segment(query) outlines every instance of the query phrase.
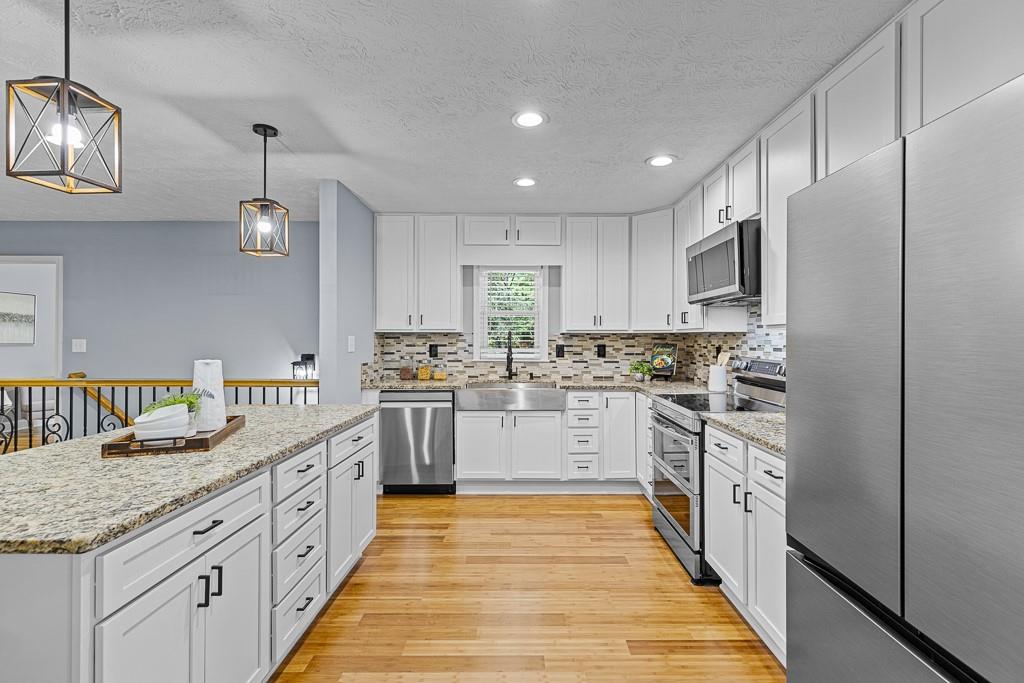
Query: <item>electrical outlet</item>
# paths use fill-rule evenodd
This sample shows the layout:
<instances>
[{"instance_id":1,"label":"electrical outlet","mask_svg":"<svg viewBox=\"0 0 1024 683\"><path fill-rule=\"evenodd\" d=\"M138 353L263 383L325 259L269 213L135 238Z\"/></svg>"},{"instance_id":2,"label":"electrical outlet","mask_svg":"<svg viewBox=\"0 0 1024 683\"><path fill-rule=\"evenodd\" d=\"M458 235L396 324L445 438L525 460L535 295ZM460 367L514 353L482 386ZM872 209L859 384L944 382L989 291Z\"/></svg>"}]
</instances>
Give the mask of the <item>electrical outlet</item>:
<instances>
[{"instance_id":1,"label":"electrical outlet","mask_svg":"<svg viewBox=\"0 0 1024 683\"><path fill-rule=\"evenodd\" d=\"M596 344L596 353L598 358L606 358L606 344Z\"/></svg>"},{"instance_id":2,"label":"electrical outlet","mask_svg":"<svg viewBox=\"0 0 1024 683\"><path fill-rule=\"evenodd\" d=\"M555 354L557 358L565 358L565 344L556 344L555 349Z\"/></svg>"},{"instance_id":3,"label":"electrical outlet","mask_svg":"<svg viewBox=\"0 0 1024 683\"><path fill-rule=\"evenodd\" d=\"M439 344L428 344L428 353L429 357L433 358L437 358L439 354Z\"/></svg>"},{"instance_id":4,"label":"electrical outlet","mask_svg":"<svg viewBox=\"0 0 1024 683\"><path fill-rule=\"evenodd\" d=\"M74 353L85 353L87 350L87 340L83 338L78 338L76 339L72 339L72 347L71 351Z\"/></svg>"}]
</instances>

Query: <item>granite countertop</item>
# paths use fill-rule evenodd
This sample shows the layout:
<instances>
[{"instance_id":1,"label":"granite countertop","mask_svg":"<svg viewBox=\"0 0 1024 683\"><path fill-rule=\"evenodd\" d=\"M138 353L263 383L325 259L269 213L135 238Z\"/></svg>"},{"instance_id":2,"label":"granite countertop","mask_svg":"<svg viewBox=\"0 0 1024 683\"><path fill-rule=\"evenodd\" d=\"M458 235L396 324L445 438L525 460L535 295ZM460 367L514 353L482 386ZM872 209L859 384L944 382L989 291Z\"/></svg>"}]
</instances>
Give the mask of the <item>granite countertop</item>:
<instances>
[{"instance_id":1,"label":"granite countertop","mask_svg":"<svg viewBox=\"0 0 1024 683\"><path fill-rule=\"evenodd\" d=\"M100 445L130 430L121 430L44 446L0 457L0 553L83 553L100 546L285 457L371 416L379 407L360 405L324 405L316 406L229 406L228 413L246 415L246 425L210 452L101 459Z\"/></svg>"},{"instance_id":2,"label":"granite countertop","mask_svg":"<svg viewBox=\"0 0 1024 683\"><path fill-rule=\"evenodd\" d=\"M709 425L720 428L780 455L785 455L786 437L786 420L785 413L775 413L738 411L727 413L703 413L702 416Z\"/></svg>"},{"instance_id":3,"label":"granite countertop","mask_svg":"<svg viewBox=\"0 0 1024 683\"><path fill-rule=\"evenodd\" d=\"M626 378L620 380L608 379L580 379L554 380L558 388L573 391L635 391L651 395L674 393L706 393L708 388L691 382L671 381L660 381L639 383ZM473 380L453 378L444 381L424 380L400 380L394 379L364 382L362 388L368 390L395 391L451 391L471 387L475 384L505 381L500 379L496 380ZM535 380L522 380L523 383L550 381L539 379Z\"/></svg>"}]
</instances>

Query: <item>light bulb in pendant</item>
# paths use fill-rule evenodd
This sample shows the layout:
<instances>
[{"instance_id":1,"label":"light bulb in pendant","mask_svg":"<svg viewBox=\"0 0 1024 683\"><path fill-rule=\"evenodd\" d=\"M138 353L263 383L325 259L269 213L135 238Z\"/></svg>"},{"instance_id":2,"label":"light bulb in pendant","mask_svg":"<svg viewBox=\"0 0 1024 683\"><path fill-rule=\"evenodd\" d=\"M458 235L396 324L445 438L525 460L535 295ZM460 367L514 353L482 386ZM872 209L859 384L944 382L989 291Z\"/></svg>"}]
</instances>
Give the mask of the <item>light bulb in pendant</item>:
<instances>
[{"instance_id":1,"label":"light bulb in pendant","mask_svg":"<svg viewBox=\"0 0 1024 683\"><path fill-rule=\"evenodd\" d=\"M261 217L258 221L256 225L259 232L263 234L268 234L272 231L273 227L271 221L266 217Z\"/></svg>"},{"instance_id":2,"label":"light bulb in pendant","mask_svg":"<svg viewBox=\"0 0 1024 683\"><path fill-rule=\"evenodd\" d=\"M75 123L74 117L69 117L68 123L66 127L66 138L67 144L76 149L80 149L84 147L81 132ZM56 146L62 146L65 142L65 135L62 134L62 127L59 121L53 124L48 135L44 138L47 142Z\"/></svg>"}]
</instances>

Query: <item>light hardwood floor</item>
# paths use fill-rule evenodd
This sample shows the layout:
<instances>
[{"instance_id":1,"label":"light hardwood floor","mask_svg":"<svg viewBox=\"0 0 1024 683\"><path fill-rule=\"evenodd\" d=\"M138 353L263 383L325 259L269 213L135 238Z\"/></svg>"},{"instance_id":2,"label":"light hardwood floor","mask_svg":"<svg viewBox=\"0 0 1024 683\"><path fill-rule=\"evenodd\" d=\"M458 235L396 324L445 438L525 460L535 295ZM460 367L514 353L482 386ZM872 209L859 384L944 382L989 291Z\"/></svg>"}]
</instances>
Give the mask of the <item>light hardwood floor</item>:
<instances>
[{"instance_id":1,"label":"light hardwood floor","mask_svg":"<svg viewBox=\"0 0 1024 683\"><path fill-rule=\"evenodd\" d=\"M695 587L651 525L649 504L640 496L389 496L379 498L378 534L360 565L273 679L275 683L367 682L566 683L678 681L784 682L784 670L715 587Z\"/></svg>"}]
</instances>

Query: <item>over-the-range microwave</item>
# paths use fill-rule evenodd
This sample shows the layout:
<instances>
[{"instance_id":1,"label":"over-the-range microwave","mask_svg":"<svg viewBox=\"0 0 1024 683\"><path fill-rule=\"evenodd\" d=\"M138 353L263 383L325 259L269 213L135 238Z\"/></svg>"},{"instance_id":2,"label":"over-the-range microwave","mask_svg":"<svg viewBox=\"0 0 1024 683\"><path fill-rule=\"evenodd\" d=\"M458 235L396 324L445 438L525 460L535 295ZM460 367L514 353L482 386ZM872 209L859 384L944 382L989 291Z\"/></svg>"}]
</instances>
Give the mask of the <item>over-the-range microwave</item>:
<instances>
[{"instance_id":1,"label":"over-the-range microwave","mask_svg":"<svg viewBox=\"0 0 1024 683\"><path fill-rule=\"evenodd\" d=\"M752 219L732 223L694 244L686 249L688 289L688 302L692 304L740 305L760 298L760 219Z\"/></svg>"}]
</instances>

